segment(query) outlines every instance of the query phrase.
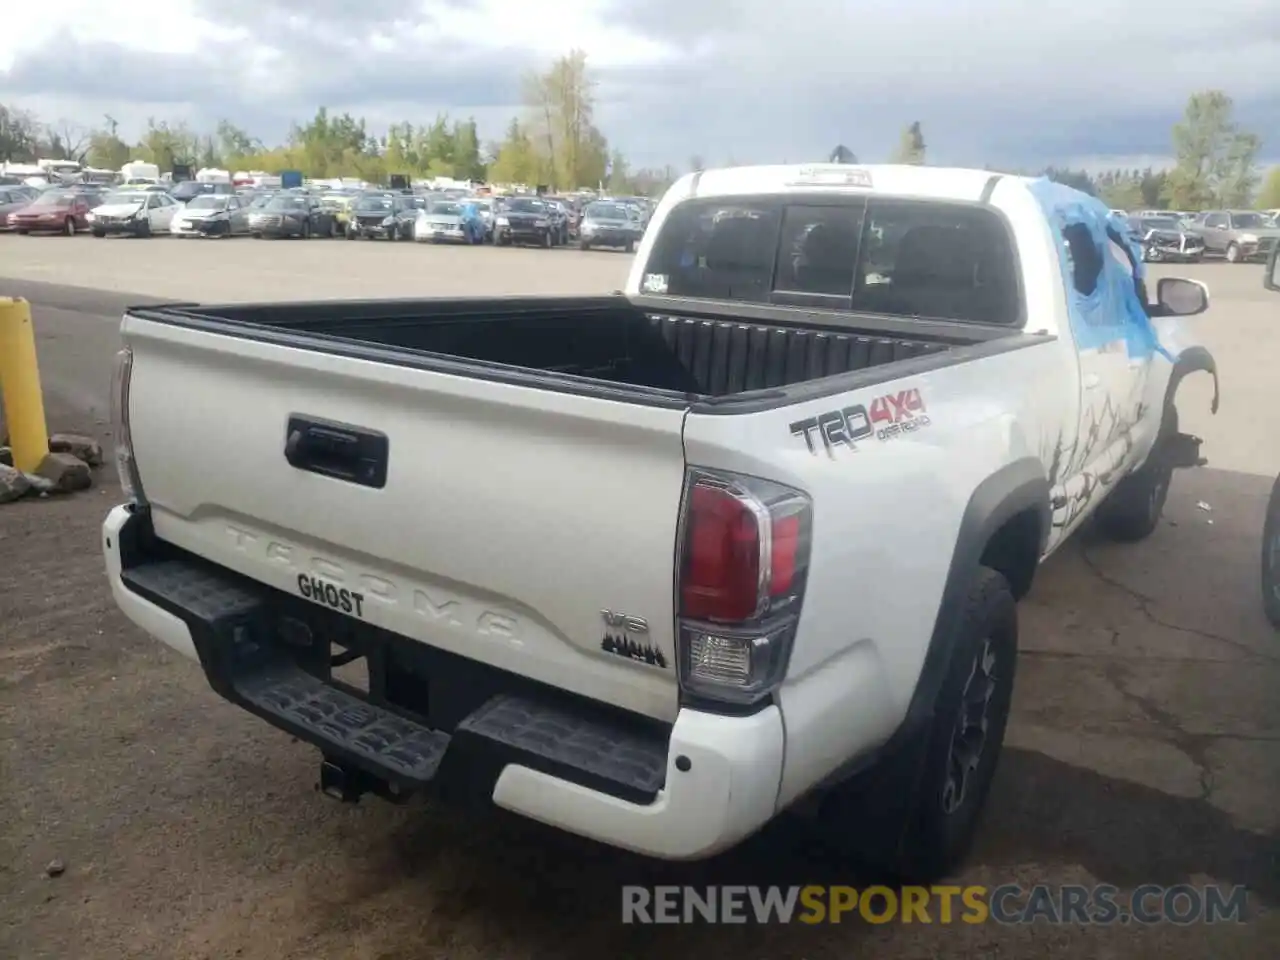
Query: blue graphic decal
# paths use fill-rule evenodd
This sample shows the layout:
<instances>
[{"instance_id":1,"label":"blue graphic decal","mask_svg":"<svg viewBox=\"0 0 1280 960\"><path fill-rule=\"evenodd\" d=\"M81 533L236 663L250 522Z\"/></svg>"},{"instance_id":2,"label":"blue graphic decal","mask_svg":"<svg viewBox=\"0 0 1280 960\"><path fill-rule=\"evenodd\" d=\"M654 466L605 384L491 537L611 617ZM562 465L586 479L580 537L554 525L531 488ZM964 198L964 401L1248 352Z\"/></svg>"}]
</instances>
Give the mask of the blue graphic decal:
<instances>
[{"instance_id":1,"label":"blue graphic decal","mask_svg":"<svg viewBox=\"0 0 1280 960\"><path fill-rule=\"evenodd\" d=\"M1157 353L1172 361L1170 353L1159 344L1156 330L1139 297L1134 278L1145 281L1145 271L1140 248L1131 235L1124 218L1114 214L1100 200L1044 177L1029 183L1029 190L1039 203L1057 236L1060 265L1067 292L1072 332L1080 350L1095 349L1124 338L1130 358L1148 358ZM1102 270L1092 294L1082 294L1073 283L1074 265L1067 237L1068 231L1088 233L1101 259ZM1112 252L1114 241L1107 233L1109 225L1131 253L1132 264L1123 264Z\"/></svg>"}]
</instances>

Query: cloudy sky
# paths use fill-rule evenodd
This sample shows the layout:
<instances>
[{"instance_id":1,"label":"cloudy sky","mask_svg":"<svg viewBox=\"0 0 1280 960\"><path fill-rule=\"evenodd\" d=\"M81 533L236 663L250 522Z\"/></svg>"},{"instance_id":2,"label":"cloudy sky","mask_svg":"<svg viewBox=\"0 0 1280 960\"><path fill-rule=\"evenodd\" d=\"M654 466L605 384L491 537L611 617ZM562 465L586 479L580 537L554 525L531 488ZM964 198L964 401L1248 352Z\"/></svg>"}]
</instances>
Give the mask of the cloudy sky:
<instances>
[{"instance_id":1,"label":"cloudy sky","mask_svg":"<svg viewBox=\"0 0 1280 960\"><path fill-rule=\"evenodd\" d=\"M599 82L599 121L607 136L638 165L685 165L694 154L710 163L816 159L845 142L867 162L887 156L906 122L922 121L932 162L1015 166L1168 156L1168 132L1192 91L1218 86L1236 99L1239 120L1265 137L1264 156L1280 160L1280 0L857 0L558 0L544 4L513 0L60 0L50 4L6 4L0 53L0 101L36 111L43 119L98 124L107 112L131 135L151 116L209 128L223 116L268 141L281 139L293 120L309 117L319 103L365 116L376 129L401 119L428 120L438 111L478 118L484 138L495 138L518 108L521 75L575 46L586 50Z\"/></svg>"}]
</instances>

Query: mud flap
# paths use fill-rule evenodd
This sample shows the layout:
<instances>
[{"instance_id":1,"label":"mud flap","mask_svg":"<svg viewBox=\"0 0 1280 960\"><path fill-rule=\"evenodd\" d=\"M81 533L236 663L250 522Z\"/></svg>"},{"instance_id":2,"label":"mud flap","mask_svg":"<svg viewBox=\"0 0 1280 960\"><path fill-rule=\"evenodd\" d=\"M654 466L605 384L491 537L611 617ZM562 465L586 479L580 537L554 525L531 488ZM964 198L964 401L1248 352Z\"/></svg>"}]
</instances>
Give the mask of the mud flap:
<instances>
[{"instance_id":1,"label":"mud flap","mask_svg":"<svg viewBox=\"0 0 1280 960\"><path fill-rule=\"evenodd\" d=\"M1201 438L1193 435L1179 432L1168 437L1163 443L1163 448L1160 455L1169 467L1175 469L1205 466L1208 462L1207 458L1201 456L1200 449L1203 442Z\"/></svg>"}]
</instances>

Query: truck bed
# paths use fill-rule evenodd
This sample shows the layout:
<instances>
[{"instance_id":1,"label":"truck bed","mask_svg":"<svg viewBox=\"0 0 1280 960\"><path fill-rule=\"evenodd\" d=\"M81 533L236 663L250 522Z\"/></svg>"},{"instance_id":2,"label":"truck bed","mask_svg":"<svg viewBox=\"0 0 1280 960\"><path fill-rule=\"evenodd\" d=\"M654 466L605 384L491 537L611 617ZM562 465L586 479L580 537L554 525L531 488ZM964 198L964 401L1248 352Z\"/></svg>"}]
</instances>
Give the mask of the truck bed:
<instances>
[{"instance_id":1,"label":"truck bed","mask_svg":"<svg viewBox=\"0 0 1280 960\"><path fill-rule=\"evenodd\" d=\"M622 296L599 297L408 300L167 307L140 311L149 318L191 323L251 337L269 331L286 335L298 345L357 344L386 348L422 359L459 359L476 363L528 370L711 399L788 386L934 354L998 337L1018 336L1016 331L985 331L971 326L910 321L911 335L879 320L825 312L732 305L732 317L714 305L696 304L687 309L652 309ZM757 319L742 316L748 312L767 315Z\"/></svg>"}]
</instances>

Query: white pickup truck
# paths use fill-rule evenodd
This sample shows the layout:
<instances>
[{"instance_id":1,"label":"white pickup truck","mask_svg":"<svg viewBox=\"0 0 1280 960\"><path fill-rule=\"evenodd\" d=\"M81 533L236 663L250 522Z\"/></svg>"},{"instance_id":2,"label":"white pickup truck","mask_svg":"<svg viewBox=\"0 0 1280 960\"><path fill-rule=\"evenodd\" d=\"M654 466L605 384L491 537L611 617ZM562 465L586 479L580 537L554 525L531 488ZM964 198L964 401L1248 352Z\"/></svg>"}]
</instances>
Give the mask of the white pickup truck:
<instances>
[{"instance_id":1,"label":"white pickup truck","mask_svg":"<svg viewBox=\"0 0 1280 960\"><path fill-rule=\"evenodd\" d=\"M712 170L684 177L663 198L635 258L626 291L615 296L136 307L124 315L116 393L119 470L129 502L109 512L101 536L116 602L137 625L199 664L220 696L320 749L325 793L403 798L430 787L657 858L696 859L730 847L787 809L806 812L825 837L906 878L940 874L961 858L985 801L1008 718L1017 647L1016 601L1028 592L1038 564L1090 515L1118 539L1138 540L1156 527L1174 467L1200 464L1198 439L1178 432L1174 394L1184 373L1207 370L1217 374L1202 347L1174 348L1176 318L1208 307L1203 284L1163 278L1149 304L1139 254L1102 204L1053 182L953 169L825 165ZM368 688L335 679L334 667L362 657Z\"/></svg>"}]
</instances>

